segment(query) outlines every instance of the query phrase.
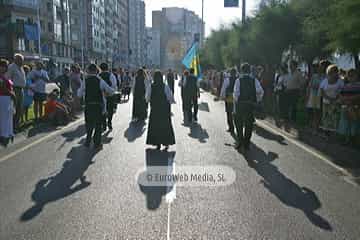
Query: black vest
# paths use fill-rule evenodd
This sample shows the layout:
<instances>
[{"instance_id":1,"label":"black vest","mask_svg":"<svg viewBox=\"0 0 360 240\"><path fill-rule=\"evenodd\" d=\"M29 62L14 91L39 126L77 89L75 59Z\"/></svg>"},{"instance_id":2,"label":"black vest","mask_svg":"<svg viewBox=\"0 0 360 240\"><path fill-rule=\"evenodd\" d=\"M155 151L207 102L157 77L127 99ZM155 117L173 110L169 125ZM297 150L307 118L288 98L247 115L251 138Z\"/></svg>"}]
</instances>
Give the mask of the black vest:
<instances>
[{"instance_id":1,"label":"black vest","mask_svg":"<svg viewBox=\"0 0 360 240\"><path fill-rule=\"evenodd\" d=\"M256 103L257 102L256 93L255 79L248 75L247 75L240 77L240 95L238 99L238 102L244 101L248 101Z\"/></svg>"},{"instance_id":2,"label":"black vest","mask_svg":"<svg viewBox=\"0 0 360 240\"><path fill-rule=\"evenodd\" d=\"M185 94L192 96L195 96L197 93L197 78L193 75L191 75L186 78L186 84L184 88L185 92Z\"/></svg>"},{"instance_id":3,"label":"black vest","mask_svg":"<svg viewBox=\"0 0 360 240\"><path fill-rule=\"evenodd\" d=\"M99 74L102 79L111 87L112 87L112 83L110 79L110 74L111 76L110 72L103 72Z\"/></svg>"},{"instance_id":4,"label":"black vest","mask_svg":"<svg viewBox=\"0 0 360 240\"><path fill-rule=\"evenodd\" d=\"M85 79L85 104L95 104L93 103L102 104L103 102L103 98L102 93L100 87L100 80L98 77L94 76L90 76Z\"/></svg>"}]
</instances>

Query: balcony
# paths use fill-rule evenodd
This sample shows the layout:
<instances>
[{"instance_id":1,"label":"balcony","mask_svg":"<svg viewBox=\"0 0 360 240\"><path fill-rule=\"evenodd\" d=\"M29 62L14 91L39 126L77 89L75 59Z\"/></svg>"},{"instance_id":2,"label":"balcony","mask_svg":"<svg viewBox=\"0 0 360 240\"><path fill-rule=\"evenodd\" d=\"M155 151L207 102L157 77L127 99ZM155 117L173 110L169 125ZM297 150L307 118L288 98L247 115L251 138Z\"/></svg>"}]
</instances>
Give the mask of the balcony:
<instances>
[{"instance_id":1,"label":"balcony","mask_svg":"<svg viewBox=\"0 0 360 240\"><path fill-rule=\"evenodd\" d=\"M38 1L36 0L0 0L0 5L8 5L21 8L26 8L34 10L38 9Z\"/></svg>"}]
</instances>

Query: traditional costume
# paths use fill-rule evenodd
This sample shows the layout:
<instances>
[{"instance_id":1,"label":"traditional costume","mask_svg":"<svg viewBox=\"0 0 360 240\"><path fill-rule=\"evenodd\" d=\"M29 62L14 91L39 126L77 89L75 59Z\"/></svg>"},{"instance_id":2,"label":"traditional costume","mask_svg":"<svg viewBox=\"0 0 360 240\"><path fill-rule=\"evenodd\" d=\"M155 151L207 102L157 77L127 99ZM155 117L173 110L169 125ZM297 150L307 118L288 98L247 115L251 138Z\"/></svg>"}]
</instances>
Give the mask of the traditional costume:
<instances>
[{"instance_id":1,"label":"traditional costume","mask_svg":"<svg viewBox=\"0 0 360 240\"><path fill-rule=\"evenodd\" d=\"M234 86L237 78L235 73L235 75L234 76L230 76L225 78L222 86L221 92L220 94L221 98L225 100L225 110L227 115L228 131L232 133L234 132L234 122L233 118L234 106L233 102L234 102L233 96L234 90Z\"/></svg>"},{"instance_id":2,"label":"traditional costume","mask_svg":"<svg viewBox=\"0 0 360 240\"><path fill-rule=\"evenodd\" d=\"M137 75L134 82L133 91L133 109L132 116L133 120L137 121L138 120L142 121L146 119L147 117L147 103L145 97L146 92L148 87L150 83L148 79L146 79L145 75L143 71L144 70L140 70Z\"/></svg>"},{"instance_id":3,"label":"traditional costume","mask_svg":"<svg viewBox=\"0 0 360 240\"><path fill-rule=\"evenodd\" d=\"M112 129L112 120L113 116L116 106L115 100L113 96L106 96L106 110L103 116L103 130L107 130L106 129L107 126L111 131ZM106 85L110 86L115 92L117 88L117 80L114 74L108 71L104 71L99 74L99 76L108 84Z\"/></svg>"},{"instance_id":4,"label":"traditional costume","mask_svg":"<svg viewBox=\"0 0 360 240\"><path fill-rule=\"evenodd\" d=\"M198 107L198 102L199 88L198 79L192 74L191 74L186 78L184 80L184 88L183 86L185 104L185 108L187 120L192 123L192 120L197 121ZM194 108L194 110L192 113L192 108Z\"/></svg>"},{"instance_id":5,"label":"traditional costume","mask_svg":"<svg viewBox=\"0 0 360 240\"><path fill-rule=\"evenodd\" d=\"M85 122L87 134L86 142L85 146L89 146L91 142L94 130L95 130L94 137L94 143L95 147L101 147L101 129L103 116L104 102L103 91L109 95L114 94L114 91L105 81L94 74L89 74L84 81L81 86L78 92L78 96L81 97L85 95Z\"/></svg>"},{"instance_id":6,"label":"traditional costume","mask_svg":"<svg viewBox=\"0 0 360 240\"><path fill-rule=\"evenodd\" d=\"M173 129L171 121L171 116L170 105L175 102L174 97L169 86L163 83L161 73L158 73L157 77L155 72L155 81L150 87L146 97L150 104L151 109L150 114L149 120L148 133L147 137L146 144L158 146L158 149L162 145L167 146L175 144L175 138Z\"/></svg>"},{"instance_id":7,"label":"traditional costume","mask_svg":"<svg viewBox=\"0 0 360 240\"><path fill-rule=\"evenodd\" d=\"M244 146L245 149L249 149L250 145L250 141L253 129L253 125L255 121L254 113L255 104L261 100L264 94L264 90L263 90L259 81L248 74L243 74L240 78L236 80L234 88L235 110L235 123L237 134L238 139L237 148Z\"/></svg>"}]
</instances>

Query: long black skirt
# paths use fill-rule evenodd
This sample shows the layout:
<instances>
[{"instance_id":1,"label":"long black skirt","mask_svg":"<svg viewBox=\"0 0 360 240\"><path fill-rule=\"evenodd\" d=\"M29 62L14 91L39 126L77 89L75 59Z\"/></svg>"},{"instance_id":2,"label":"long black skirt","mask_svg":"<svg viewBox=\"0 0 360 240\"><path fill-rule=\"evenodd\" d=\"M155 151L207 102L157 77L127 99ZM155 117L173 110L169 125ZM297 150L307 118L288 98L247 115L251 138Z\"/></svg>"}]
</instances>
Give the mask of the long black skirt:
<instances>
[{"instance_id":1,"label":"long black skirt","mask_svg":"<svg viewBox=\"0 0 360 240\"><path fill-rule=\"evenodd\" d=\"M173 127L171 122L171 118L170 114L161 114L157 112L151 111L150 114L146 144L151 145L174 145L175 143L175 139Z\"/></svg>"},{"instance_id":2,"label":"long black skirt","mask_svg":"<svg viewBox=\"0 0 360 240\"><path fill-rule=\"evenodd\" d=\"M147 111L148 105L146 101L144 96L134 96L133 104L133 108L132 117L141 120L145 120L147 117Z\"/></svg>"}]
</instances>

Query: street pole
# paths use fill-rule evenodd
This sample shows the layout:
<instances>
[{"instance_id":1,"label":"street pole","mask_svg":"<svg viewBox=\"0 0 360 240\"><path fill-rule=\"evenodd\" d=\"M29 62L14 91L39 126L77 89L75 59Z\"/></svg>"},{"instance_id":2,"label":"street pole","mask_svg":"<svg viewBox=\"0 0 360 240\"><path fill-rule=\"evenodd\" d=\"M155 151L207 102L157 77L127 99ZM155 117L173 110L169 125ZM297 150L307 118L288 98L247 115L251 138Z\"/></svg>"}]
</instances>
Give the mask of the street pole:
<instances>
[{"instance_id":1,"label":"street pole","mask_svg":"<svg viewBox=\"0 0 360 240\"><path fill-rule=\"evenodd\" d=\"M80 26L81 30L80 28L81 42L81 53L82 69L84 69L84 39L83 26L84 10L86 13L86 10L83 3L83 0L81 0L80 3L81 14L80 19L81 23L80 21Z\"/></svg>"},{"instance_id":2,"label":"street pole","mask_svg":"<svg viewBox=\"0 0 360 240\"><path fill-rule=\"evenodd\" d=\"M201 35L200 40L200 46L204 45L203 44L204 38L204 0L202 0L202 19L201 24L201 28L200 32L201 30L200 37Z\"/></svg>"},{"instance_id":3,"label":"street pole","mask_svg":"<svg viewBox=\"0 0 360 240\"><path fill-rule=\"evenodd\" d=\"M246 16L246 0L242 0L242 23L245 24Z\"/></svg>"},{"instance_id":4,"label":"street pole","mask_svg":"<svg viewBox=\"0 0 360 240\"><path fill-rule=\"evenodd\" d=\"M38 49L39 59L41 62L41 32L40 17L40 4L41 6L40 0L37 1L38 5L37 14L38 30Z\"/></svg>"}]
</instances>

